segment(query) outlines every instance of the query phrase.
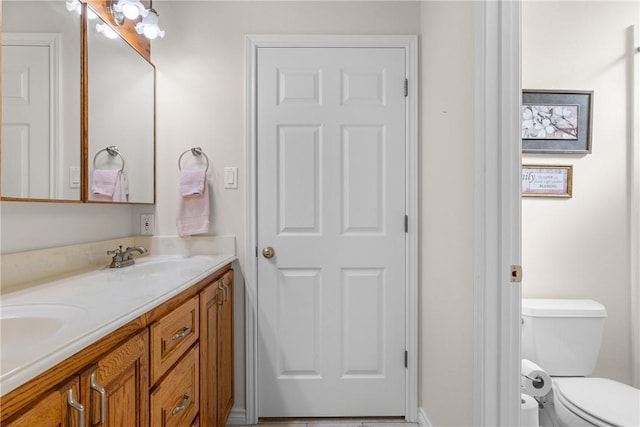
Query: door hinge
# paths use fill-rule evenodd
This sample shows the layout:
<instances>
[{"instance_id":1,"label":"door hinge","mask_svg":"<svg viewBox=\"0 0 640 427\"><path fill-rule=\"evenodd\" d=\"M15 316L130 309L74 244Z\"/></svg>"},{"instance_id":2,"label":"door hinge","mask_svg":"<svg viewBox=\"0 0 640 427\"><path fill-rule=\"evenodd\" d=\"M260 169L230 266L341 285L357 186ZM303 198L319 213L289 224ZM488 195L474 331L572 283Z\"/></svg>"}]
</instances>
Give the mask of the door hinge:
<instances>
[{"instance_id":1,"label":"door hinge","mask_svg":"<svg viewBox=\"0 0 640 427\"><path fill-rule=\"evenodd\" d=\"M408 79L405 78L404 83L404 96L407 97L408 95Z\"/></svg>"},{"instance_id":2,"label":"door hinge","mask_svg":"<svg viewBox=\"0 0 640 427\"><path fill-rule=\"evenodd\" d=\"M408 351L405 350L404 355L404 367L407 368L408 368Z\"/></svg>"},{"instance_id":3,"label":"door hinge","mask_svg":"<svg viewBox=\"0 0 640 427\"><path fill-rule=\"evenodd\" d=\"M258 248L256 245L255 250L255 255L257 259L258 256Z\"/></svg>"},{"instance_id":4,"label":"door hinge","mask_svg":"<svg viewBox=\"0 0 640 427\"><path fill-rule=\"evenodd\" d=\"M404 220L404 225L405 233L408 233L408 228L409 224L408 215L405 215Z\"/></svg>"}]
</instances>

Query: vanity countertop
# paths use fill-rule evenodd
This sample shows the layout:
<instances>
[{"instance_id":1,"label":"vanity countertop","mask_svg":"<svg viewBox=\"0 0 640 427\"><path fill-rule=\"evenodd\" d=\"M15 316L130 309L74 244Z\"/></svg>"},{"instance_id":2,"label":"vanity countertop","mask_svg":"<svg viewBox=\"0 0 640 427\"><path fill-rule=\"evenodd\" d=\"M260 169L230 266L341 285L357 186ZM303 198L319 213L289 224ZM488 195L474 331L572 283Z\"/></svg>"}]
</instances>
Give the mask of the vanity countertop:
<instances>
[{"instance_id":1,"label":"vanity countertop","mask_svg":"<svg viewBox=\"0 0 640 427\"><path fill-rule=\"evenodd\" d=\"M190 287L236 259L232 254L191 256L151 255L139 258L135 265L117 269L103 268L2 295L0 306L0 395L4 395L86 347Z\"/></svg>"}]
</instances>

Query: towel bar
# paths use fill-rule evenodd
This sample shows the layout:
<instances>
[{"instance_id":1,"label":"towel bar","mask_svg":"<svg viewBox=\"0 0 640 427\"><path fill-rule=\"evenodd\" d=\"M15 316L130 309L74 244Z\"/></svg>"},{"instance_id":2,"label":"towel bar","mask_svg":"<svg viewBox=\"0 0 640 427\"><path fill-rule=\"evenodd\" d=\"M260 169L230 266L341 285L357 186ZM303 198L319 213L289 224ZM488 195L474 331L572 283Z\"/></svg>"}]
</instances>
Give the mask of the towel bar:
<instances>
[{"instance_id":1,"label":"towel bar","mask_svg":"<svg viewBox=\"0 0 640 427\"><path fill-rule=\"evenodd\" d=\"M122 162L122 167L121 165L120 171L124 171L125 164L125 160L124 158L119 151L118 147L116 146L109 146L105 148L98 151L95 155L93 161L93 166L95 171L96 167L96 161L99 155L100 154L105 151L111 156L114 157L119 156Z\"/></svg>"},{"instance_id":2,"label":"towel bar","mask_svg":"<svg viewBox=\"0 0 640 427\"><path fill-rule=\"evenodd\" d=\"M208 172L209 166L209 161L208 157L201 148L202 147L195 147L185 151L179 156L178 163L178 169L181 170L181 161L183 157L183 156L189 152L191 152L193 156L197 157L204 156L204 157L206 161L206 166L205 173Z\"/></svg>"}]
</instances>

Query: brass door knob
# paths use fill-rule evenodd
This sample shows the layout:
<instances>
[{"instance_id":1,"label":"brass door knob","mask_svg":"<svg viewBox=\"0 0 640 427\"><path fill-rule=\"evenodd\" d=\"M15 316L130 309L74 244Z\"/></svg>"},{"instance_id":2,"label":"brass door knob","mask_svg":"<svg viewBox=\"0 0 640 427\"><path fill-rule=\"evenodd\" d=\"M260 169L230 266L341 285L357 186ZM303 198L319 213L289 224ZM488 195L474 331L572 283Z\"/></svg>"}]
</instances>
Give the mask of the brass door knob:
<instances>
[{"instance_id":1,"label":"brass door knob","mask_svg":"<svg viewBox=\"0 0 640 427\"><path fill-rule=\"evenodd\" d=\"M275 251L273 247L269 246L267 247L265 247L262 251L263 256L268 259L272 258L275 255Z\"/></svg>"}]
</instances>

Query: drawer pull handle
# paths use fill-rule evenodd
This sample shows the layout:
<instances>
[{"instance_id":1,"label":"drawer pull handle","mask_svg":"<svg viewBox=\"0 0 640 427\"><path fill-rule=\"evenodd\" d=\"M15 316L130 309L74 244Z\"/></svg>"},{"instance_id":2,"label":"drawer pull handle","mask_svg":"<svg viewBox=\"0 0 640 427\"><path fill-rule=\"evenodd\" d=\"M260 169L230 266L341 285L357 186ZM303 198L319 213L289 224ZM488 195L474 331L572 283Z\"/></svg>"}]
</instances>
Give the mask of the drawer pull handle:
<instances>
[{"instance_id":1,"label":"drawer pull handle","mask_svg":"<svg viewBox=\"0 0 640 427\"><path fill-rule=\"evenodd\" d=\"M78 427L85 427L85 411L84 406L77 401L74 396L73 389L69 389L67 399L68 405L69 407L78 411Z\"/></svg>"},{"instance_id":2,"label":"drawer pull handle","mask_svg":"<svg viewBox=\"0 0 640 427\"><path fill-rule=\"evenodd\" d=\"M90 377L90 385L91 389L99 393L100 395L100 418L99 423L94 425L94 427L103 425L105 423L106 411L106 393L105 389L98 384L96 378L96 374L92 373Z\"/></svg>"},{"instance_id":3,"label":"drawer pull handle","mask_svg":"<svg viewBox=\"0 0 640 427\"><path fill-rule=\"evenodd\" d=\"M182 400L181 404L177 406L171 411L172 415L176 415L184 410L189 406L191 402L191 398L189 394L185 393Z\"/></svg>"},{"instance_id":4,"label":"drawer pull handle","mask_svg":"<svg viewBox=\"0 0 640 427\"><path fill-rule=\"evenodd\" d=\"M192 332L192 331L191 327L187 326L185 326L182 330L174 334L171 339L173 340L171 341L176 341L181 339L185 337Z\"/></svg>"}]
</instances>

